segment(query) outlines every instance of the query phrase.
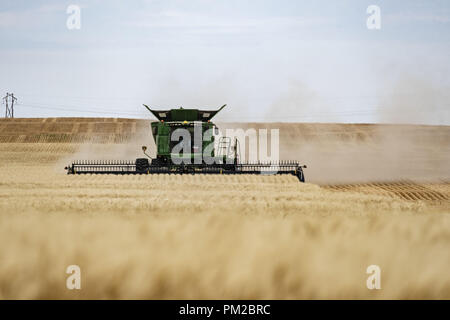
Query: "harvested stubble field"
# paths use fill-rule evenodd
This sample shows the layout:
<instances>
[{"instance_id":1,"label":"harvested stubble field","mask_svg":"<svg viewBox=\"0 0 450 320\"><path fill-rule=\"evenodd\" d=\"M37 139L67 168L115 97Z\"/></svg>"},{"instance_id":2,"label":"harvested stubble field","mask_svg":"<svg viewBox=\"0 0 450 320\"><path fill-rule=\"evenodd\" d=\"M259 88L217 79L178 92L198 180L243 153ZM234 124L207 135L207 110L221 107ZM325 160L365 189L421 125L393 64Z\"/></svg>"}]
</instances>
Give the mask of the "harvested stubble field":
<instances>
[{"instance_id":1,"label":"harvested stubble field","mask_svg":"<svg viewBox=\"0 0 450 320\"><path fill-rule=\"evenodd\" d=\"M0 298L193 298L197 299L244 298L316 299L321 298L450 298L450 174L448 170L450 127L313 124L246 124L247 127L280 128L281 158L297 159L310 165L305 174L309 183L301 184L295 177L253 176L94 176L67 176L62 168L73 159L100 158L133 159L139 155L139 145L149 144L148 121L125 119L4 119L0 123ZM82 290L66 290L66 267L73 264L81 266ZM381 290L368 290L366 268L373 263L381 267Z\"/></svg>"}]
</instances>

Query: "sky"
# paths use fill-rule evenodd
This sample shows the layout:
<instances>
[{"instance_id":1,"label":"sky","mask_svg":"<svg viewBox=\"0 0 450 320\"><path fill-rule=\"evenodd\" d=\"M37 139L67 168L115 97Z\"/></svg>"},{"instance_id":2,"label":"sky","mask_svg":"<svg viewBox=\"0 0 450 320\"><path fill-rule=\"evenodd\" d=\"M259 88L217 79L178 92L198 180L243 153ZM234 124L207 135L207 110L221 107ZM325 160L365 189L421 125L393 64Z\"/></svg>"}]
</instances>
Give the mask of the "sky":
<instances>
[{"instance_id":1,"label":"sky","mask_svg":"<svg viewBox=\"0 0 450 320\"><path fill-rule=\"evenodd\" d=\"M175 107L215 109L226 103L228 107L217 115L216 121L279 122L411 123L450 125L450 1L374 0L307 1L293 0L214 1L210 0L68 1L42 1L2 0L0 5L0 93L2 97L12 91L17 98L15 117L120 117L153 119L142 103L158 109L166 109ZM380 7L380 29L369 29L366 22L371 15L366 9L371 5ZM67 10L72 4L80 7L80 29L69 29L66 24L71 15ZM0 105L0 116L4 115L4 105Z\"/></svg>"}]
</instances>

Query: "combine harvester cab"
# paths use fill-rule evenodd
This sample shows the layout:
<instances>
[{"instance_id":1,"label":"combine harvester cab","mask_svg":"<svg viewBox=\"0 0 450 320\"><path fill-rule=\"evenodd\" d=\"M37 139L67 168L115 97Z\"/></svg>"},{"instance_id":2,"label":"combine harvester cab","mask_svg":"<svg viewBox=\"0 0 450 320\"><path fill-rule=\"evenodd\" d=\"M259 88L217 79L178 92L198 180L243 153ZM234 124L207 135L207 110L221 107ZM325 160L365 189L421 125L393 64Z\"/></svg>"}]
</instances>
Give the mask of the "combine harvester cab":
<instances>
[{"instance_id":1,"label":"combine harvester cab","mask_svg":"<svg viewBox=\"0 0 450 320\"><path fill-rule=\"evenodd\" d=\"M146 153L147 146L141 147L147 158L139 158L134 161L110 160L101 160L97 161L85 160L75 161L65 168L68 174L288 174L297 176L301 183L305 181L303 170L306 166L300 165L298 161L256 162L240 162L239 140L235 137L234 142L228 137L222 137L215 143L218 128L210 120L227 105L223 106L217 110L180 109L161 110L152 110L145 104L144 106L159 120L151 123L152 136L156 146L156 159Z\"/></svg>"}]
</instances>

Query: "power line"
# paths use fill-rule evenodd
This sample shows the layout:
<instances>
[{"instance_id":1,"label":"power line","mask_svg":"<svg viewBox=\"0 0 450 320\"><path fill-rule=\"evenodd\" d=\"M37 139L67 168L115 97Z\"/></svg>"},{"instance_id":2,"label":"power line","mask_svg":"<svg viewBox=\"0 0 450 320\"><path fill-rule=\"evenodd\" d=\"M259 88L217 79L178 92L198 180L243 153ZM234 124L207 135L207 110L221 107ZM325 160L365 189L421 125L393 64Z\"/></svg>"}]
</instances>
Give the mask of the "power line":
<instances>
[{"instance_id":1,"label":"power line","mask_svg":"<svg viewBox=\"0 0 450 320\"><path fill-rule=\"evenodd\" d=\"M143 116L143 113L122 112L118 111L96 110L98 111L92 110L80 109L79 107L73 106L45 106L33 104L22 104L21 102L20 106L26 108L41 109L73 112L82 113L114 115L137 116ZM331 111L313 112L308 114L304 114L290 115L289 118L294 119L301 119L319 117L354 116L368 115L372 115L378 111L374 110L369 110L351 110L339 111L335 110ZM249 120L261 119L265 119L269 118L275 120L282 120L286 118L282 116L278 117L268 114L263 116L249 116Z\"/></svg>"},{"instance_id":2,"label":"power line","mask_svg":"<svg viewBox=\"0 0 450 320\"><path fill-rule=\"evenodd\" d=\"M128 115L132 115L139 116L143 114L127 112L109 111L97 111L89 110L77 109L73 109L71 108L76 108L78 107L70 106L54 107L55 106L48 107L50 106L44 106L32 104L20 104L21 107L29 108L44 109L50 110L67 111L83 113L103 114L107 114Z\"/></svg>"},{"instance_id":3,"label":"power line","mask_svg":"<svg viewBox=\"0 0 450 320\"><path fill-rule=\"evenodd\" d=\"M394 114L398 113L397 111L388 109L382 106L374 104L370 106L372 108L339 110L330 110L329 106L320 106L318 110L313 110L306 112L300 107L294 111L291 107L284 116L282 110L280 110L281 114L278 116L267 110L262 115L243 115L239 120L243 120L249 116L249 121L254 120L286 120L286 118L293 120L301 120L317 118L351 117L360 116L376 116L380 114ZM25 104L19 103L20 106L25 108L42 109L73 112L95 114L101 114L113 116L134 116L141 117L145 115L142 113L127 112L103 109L96 109L90 108L90 110L84 109L84 107L62 105L54 106L46 106L34 104ZM321 107L325 107L329 109L324 111ZM420 111L420 113L425 113L425 111Z\"/></svg>"},{"instance_id":4,"label":"power line","mask_svg":"<svg viewBox=\"0 0 450 320\"><path fill-rule=\"evenodd\" d=\"M106 97L96 96L95 97L91 96L57 95L48 96L44 94L38 93L26 93L20 92L20 96L25 96L47 98L59 98L63 99L84 100L93 100L116 101L121 100L129 102L133 101L142 101L142 98L137 98L121 96ZM372 94L339 95L329 96L322 96L318 97L322 100L331 101L337 101L342 100L347 101L358 100L358 99L366 101L366 100L390 98L392 97L392 93L386 94L378 94L374 93ZM394 96L401 96L413 98L422 96L422 94L420 93L408 91L396 91ZM267 98L263 97L252 97L252 100L267 100Z\"/></svg>"},{"instance_id":5,"label":"power line","mask_svg":"<svg viewBox=\"0 0 450 320\"><path fill-rule=\"evenodd\" d=\"M136 115L142 115L142 113L127 112L101 109L94 110L90 110L82 109L82 107L74 106L63 105L51 106L45 106L25 103L25 104L21 103L20 106L40 109L44 109L66 111L70 111L84 113L90 113L113 114ZM366 109L359 109L357 110L343 110L337 111L339 110L321 111L314 111L308 115L346 115L369 114L377 111L374 110Z\"/></svg>"},{"instance_id":6,"label":"power line","mask_svg":"<svg viewBox=\"0 0 450 320\"><path fill-rule=\"evenodd\" d=\"M36 97L41 98L63 99L84 100L95 100L116 101L120 100L125 101L141 101L143 100L140 98L124 97L119 97L115 96L111 97L102 97L98 96L94 97L90 96L84 96L62 95L52 95L51 97L47 95L38 93L21 93L23 92L19 93L24 96Z\"/></svg>"}]
</instances>

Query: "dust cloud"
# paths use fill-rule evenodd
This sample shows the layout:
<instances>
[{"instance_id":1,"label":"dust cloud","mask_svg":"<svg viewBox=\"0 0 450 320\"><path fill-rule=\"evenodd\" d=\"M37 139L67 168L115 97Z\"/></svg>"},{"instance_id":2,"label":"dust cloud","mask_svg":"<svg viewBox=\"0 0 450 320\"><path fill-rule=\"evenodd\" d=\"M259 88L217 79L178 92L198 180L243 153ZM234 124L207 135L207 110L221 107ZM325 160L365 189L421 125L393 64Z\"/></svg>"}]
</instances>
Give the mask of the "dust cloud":
<instances>
[{"instance_id":1,"label":"dust cloud","mask_svg":"<svg viewBox=\"0 0 450 320\"><path fill-rule=\"evenodd\" d=\"M450 88L432 83L417 76L403 74L392 84L383 89L387 94L380 99L380 104L377 110L377 121L381 123L406 124L423 124L448 125L450 118L449 106L450 96Z\"/></svg>"},{"instance_id":2,"label":"dust cloud","mask_svg":"<svg viewBox=\"0 0 450 320\"><path fill-rule=\"evenodd\" d=\"M438 181L450 179L450 171L448 167L450 160L450 126L387 125L365 124L342 124L256 123L239 124L223 123L221 128L264 129L279 129L280 140L279 147L280 160L297 160L308 167L305 171L307 181L320 184L343 183L353 183L406 180L419 181Z\"/></svg>"},{"instance_id":3,"label":"dust cloud","mask_svg":"<svg viewBox=\"0 0 450 320\"><path fill-rule=\"evenodd\" d=\"M265 115L266 122L281 119L288 122L277 123L227 124L224 126L250 128L275 128L280 130L280 159L296 159L307 165L306 176L308 181L316 183L355 183L362 182L408 180L421 181L433 181L448 180L450 176L448 165L450 161L450 115L448 105L450 99L449 90L442 84L431 82L418 75L399 70L393 79L387 79L371 100L348 113L336 107L334 100L329 100L319 92L308 86L308 82L292 81L290 85L270 107ZM371 119L377 124L350 123L359 114ZM350 103L354 101L344 99L343 103ZM319 123L294 123L319 121Z\"/></svg>"},{"instance_id":4,"label":"dust cloud","mask_svg":"<svg viewBox=\"0 0 450 320\"><path fill-rule=\"evenodd\" d=\"M75 160L91 160L95 161L99 160L118 160L135 161L136 158L144 158L147 156L142 153L142 146L147 146L147 154L153 157L156 155L156 146L152 137L150 127L150 121L146 121L144 126L140 126L133 135L129 136L126 140L120 143L105 143L101 141L103 139L96 139L95 135L91 137L84 142L78 145L77 150L74 154L68 155L61 159L58 163L59 166L68 164Z\"/></svg>"}]
</instances>

